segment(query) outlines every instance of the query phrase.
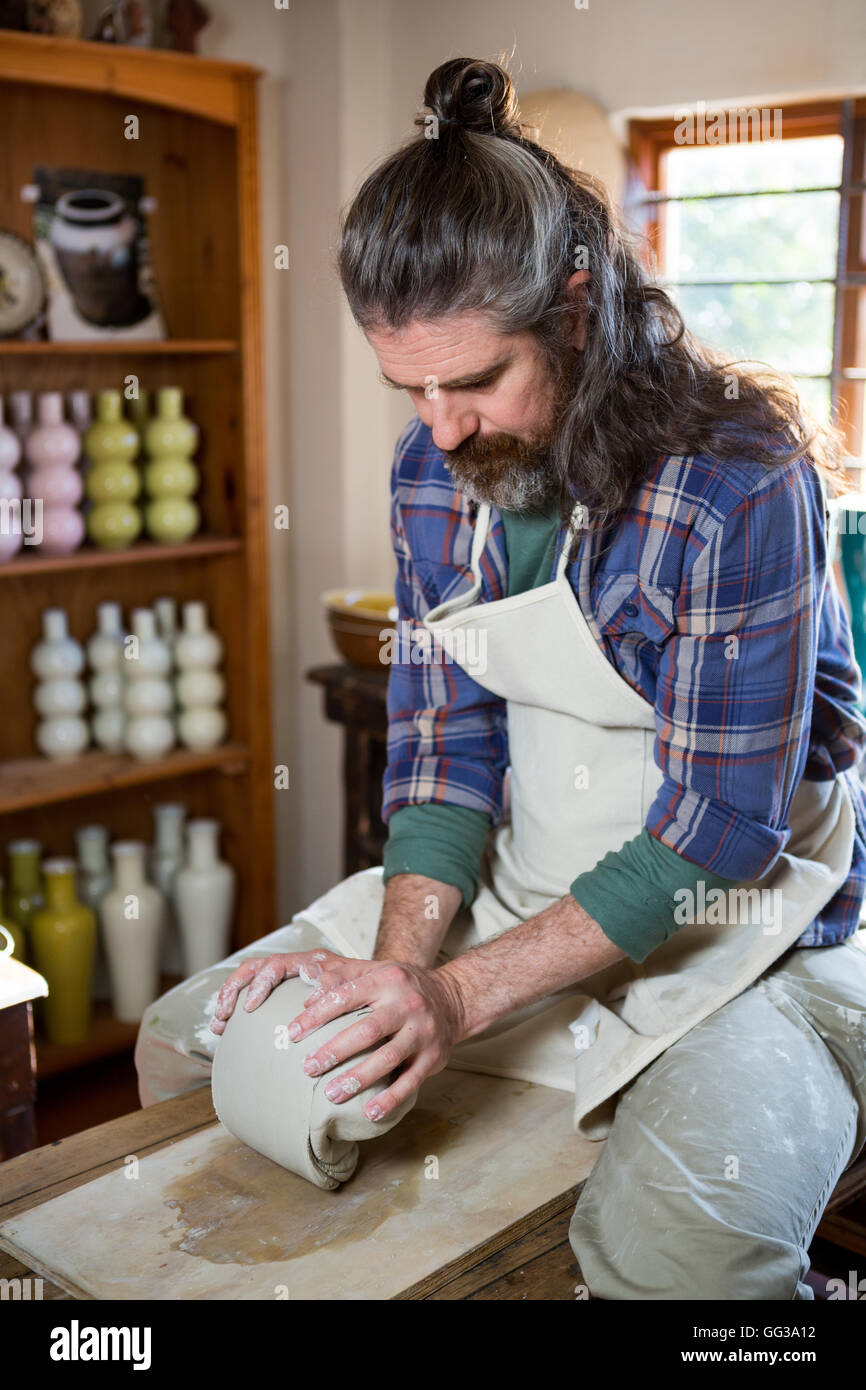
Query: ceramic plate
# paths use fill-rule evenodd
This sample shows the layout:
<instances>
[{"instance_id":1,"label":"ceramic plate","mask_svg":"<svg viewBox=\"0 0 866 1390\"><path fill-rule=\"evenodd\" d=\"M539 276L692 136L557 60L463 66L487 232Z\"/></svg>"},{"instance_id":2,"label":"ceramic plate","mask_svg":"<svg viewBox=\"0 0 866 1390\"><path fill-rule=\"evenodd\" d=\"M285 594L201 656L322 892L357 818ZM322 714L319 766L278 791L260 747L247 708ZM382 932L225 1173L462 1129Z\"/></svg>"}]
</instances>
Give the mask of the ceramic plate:
<instances>
[{"instance_id":1,"label":"ceramic plate","mask_svg":"<svg viewBox=\"0 0 866 1390\"><path fill-rule=\"evenodd\" d=\"M34 253L25 241L14 234L6 231L0 231L0 337L11 336L21 331L34 317L41 307L45 297L42 275Z\"/></svg>"}]
</instances>

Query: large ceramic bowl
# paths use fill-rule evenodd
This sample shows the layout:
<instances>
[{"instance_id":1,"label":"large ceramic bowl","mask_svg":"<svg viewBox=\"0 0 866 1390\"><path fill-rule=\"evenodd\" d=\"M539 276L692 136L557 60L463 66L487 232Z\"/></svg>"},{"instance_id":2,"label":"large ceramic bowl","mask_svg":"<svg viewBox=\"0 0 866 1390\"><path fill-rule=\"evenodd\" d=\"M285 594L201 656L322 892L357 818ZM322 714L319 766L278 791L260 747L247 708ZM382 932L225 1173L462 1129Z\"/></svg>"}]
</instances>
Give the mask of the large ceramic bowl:
<instances>
[{"instance_id":1,"label":"large ceramic bowl","mask_svg":"<svg viewBox=\"0 0 866 1390\"><path fill-rule=\"evenodd\" d=\"M398 614L393 592L379 590L355 588L327 590L319 596L325 606L333 639L341 656L348 662L363 668L386 671L388 666L379 659L383 640L379 634L394 627Z\"/></svg>"}]
</instances>

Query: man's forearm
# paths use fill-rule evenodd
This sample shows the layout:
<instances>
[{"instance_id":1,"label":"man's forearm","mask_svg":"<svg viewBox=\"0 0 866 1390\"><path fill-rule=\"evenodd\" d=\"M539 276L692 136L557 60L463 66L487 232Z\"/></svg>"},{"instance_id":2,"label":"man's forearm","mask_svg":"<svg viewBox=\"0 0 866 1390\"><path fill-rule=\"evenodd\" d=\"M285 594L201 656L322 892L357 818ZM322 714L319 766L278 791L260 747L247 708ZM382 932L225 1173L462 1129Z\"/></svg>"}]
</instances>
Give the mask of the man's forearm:
<instances>
[{"instance_id":1,"label":"man's forearm","mask_svg":"<svg viewBox=\"0 0 866 1390\"><path fill-rule=\"evenodd\" d=\"M452 919L461 906L463 895L455 886L417 874L402 873L393 875L387 882L374 955L374 960L398 960L426 967L432 966Z\"/></svg>"},{"instance_id":2,"label":"man's forearm","mask_svg":"<svg viewBox=\"0 0 866 1390\"><path fill-rule=\"evenodd\" d=\"M462 1020L460 1040L474 1036L499 1019L525 1005L551 995L625 957L625 953L615 945L570 893L533 917L483 945L474 948L435 971L456 997Z\"/></svg>"}]
</instances>

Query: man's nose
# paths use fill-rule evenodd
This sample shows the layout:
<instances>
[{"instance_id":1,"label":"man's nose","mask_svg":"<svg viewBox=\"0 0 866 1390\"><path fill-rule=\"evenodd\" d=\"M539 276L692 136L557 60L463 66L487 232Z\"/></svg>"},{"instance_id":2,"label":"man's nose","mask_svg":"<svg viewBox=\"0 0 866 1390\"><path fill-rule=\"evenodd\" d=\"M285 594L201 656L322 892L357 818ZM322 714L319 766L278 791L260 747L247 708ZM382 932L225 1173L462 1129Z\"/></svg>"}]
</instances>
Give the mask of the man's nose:
<instances>
[{"instance_id":1,"label":"man's nose","mask_svg":"<svg viewBox=\"0 0 866 1390\"><path fill-rule=\"evenodd\" d=\"M476 433L480 427L477 412L462 407L455 401L447 399L445 392L424 401L426 409L422 417L430 427L435 446L442 451L451 451L457 448L463 441Z\"/></svg>"}]
</instances>

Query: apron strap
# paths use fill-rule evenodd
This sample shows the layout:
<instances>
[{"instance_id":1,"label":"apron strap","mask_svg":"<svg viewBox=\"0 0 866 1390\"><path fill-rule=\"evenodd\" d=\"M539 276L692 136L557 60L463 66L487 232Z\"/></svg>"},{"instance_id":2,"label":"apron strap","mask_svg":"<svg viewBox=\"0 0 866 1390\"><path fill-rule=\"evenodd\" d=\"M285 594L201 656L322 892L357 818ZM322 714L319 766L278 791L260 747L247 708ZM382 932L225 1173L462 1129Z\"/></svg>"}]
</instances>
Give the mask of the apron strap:
<instances>
[{"instance_id":1,"label":"apron strap","mask_svg":"<svg viewBox=\"0 0 866 1390\"><path fill-rule=\"evenodd\" d=\"M557 562L556 569L556 577L563 575L569 561L571 549L574 537L579 530L586 525L587 510L584 504L578 501L573 509Z\"/></svg>"},{"instance_id":2,"label":"apron strap","mask_svg":"<svg viewBox=\"0 0 866 1390\"><path fill-rule=\"evenodd\" d=\"M476 581L476 585L480 588L482 580L480 565L481 556L485 546L488 533L491 508L489 503L480 503L474 527L470 558L471 569Z\"/></svg>"}]
</instances>

